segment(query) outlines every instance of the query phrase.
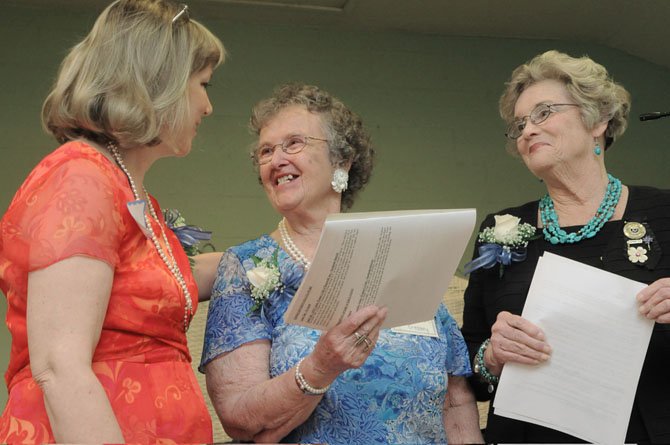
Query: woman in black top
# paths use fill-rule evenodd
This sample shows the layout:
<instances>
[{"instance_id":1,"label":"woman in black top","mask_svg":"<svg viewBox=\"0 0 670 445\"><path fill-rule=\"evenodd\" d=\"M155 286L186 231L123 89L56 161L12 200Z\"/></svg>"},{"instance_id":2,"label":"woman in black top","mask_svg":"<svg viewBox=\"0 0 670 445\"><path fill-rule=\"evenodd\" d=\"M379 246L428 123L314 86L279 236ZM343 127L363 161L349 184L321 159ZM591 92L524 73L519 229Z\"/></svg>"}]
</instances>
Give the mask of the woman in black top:
<instances>
[{"instance_id":1,"label":"woman in black top","mask_svg":"<svg viewBox=\"0 0 670 445\"><path fill-rule=\"evenodd\" d=\"M670 443L670 302L670 231L670 192L649 187L626 186L605 171L605 152L625 130L631 97L624 88L611 80L605 68L586 57L576 58L551 50L515 69L500 102L500 114L508 123L509 150L522 158L531 173L543 180L548 192L542 199L489 215L480 227L489 233L476 246L469 285L465 293L463 333L468 345L476 374L470 379L480 401L495 397L495 385L505 363L510 362L535 365L550 359L551 349L540 328L520 316L538 259L545 250L650 285L638 294L640 313L656 322L643 367L626 436L626 442L649 443ZM485 438L487 442L583 442L576 438L548 428L495 415L490 408ZM495 260L487 261L480 248L487 243L510 246ZM537 227L538 238L531 237L532 227Z\"/></svg>"}]
</instances>

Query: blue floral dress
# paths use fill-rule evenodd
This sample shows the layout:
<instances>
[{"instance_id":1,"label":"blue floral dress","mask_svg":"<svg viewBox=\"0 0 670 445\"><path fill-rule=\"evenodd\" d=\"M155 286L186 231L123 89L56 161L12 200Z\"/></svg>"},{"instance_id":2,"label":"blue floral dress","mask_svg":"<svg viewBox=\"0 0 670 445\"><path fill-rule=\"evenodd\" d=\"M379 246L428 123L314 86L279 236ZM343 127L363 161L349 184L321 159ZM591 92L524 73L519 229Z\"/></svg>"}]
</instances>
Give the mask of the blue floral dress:
<instances>
[{"instance_id":1,"label":"blue floral dress","mask_svg":"<svg viewBox=\"0 0 670 445\"><path fill-rule=\"evenodd\" d=\"M447 387L447 375L469 376L471 372L466 345L456 323L441 304L435 317L439 338L397 333L389 329L381 331L376 347L362 367L344 372L334 382L309 418L286 437L284 441L300 443L358 444L447 443L442 416ZM270 369L272 378L283 374L312 351L321 334L318 330L285 323L283 315L303 278L303 269L267 234L259 238L228 249L221 259L209 309L200 370L218 356L251 341L266 339L271 342ZM272 258L276 253L283 287L269 295L260 310L249 313L254 303L250 295L250 283L245 273L255 267L253 256L259 259Z\"/></svg>"}]
</instances>

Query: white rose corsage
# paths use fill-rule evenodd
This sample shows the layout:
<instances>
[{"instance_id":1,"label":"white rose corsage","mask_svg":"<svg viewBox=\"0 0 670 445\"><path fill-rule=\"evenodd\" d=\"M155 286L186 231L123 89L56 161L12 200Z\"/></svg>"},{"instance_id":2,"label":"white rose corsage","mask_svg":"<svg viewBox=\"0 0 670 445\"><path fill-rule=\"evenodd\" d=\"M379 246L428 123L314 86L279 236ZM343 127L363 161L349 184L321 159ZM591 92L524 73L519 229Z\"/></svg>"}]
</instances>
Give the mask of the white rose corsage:
<instances>
[{"instance_id":1,"label":"white rose corsage","mask_svg":"<svg viewBox=\"0 0 670 445\"><path fill-rule=\"evenodd\" d=\"M480 268L489 269L499 262L500 266L500 276L504 275L504 267L516 262L525 261L527 254L526 248L530 240L537 238L535 227L527 223L520 223L520 218L506 214L504 215L494 215L495 226L485 228L479 233L478 241L482 243L479 248L479 257L469 262L464 266L466 275Z\"/></svg>"},{"instance_id":2,"label":"white rose corsage","mask_svg":"<svg viewBox=\"0 0 670 445\"><path fill-rule=\"evenodd\" d=\"M254 302L250 312L260 309L271 293L281 288L282 284L280 278L280 272L278 267L277 254L277 249L271 257L263 259L253 256L252 259L256 266L245 273L251 285L251 296Z\"/></svg>"}]
</instances>

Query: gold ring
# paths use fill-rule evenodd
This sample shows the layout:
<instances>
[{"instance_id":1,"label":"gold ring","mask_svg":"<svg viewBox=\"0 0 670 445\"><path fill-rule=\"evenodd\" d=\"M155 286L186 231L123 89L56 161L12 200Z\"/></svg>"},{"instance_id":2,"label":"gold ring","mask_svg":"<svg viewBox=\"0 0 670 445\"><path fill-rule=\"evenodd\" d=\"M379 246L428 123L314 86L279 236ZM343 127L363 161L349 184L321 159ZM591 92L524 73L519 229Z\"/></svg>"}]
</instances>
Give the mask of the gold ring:
<instances>
[{"instance_id":1,"label":"gold ring","mask_svg":"<svg viewBox=\"0 0 670 445\"><path fill-rule=\"evenodd\" d=\"M372 348L373 344L371 340L370 339L366 337L361 337L364 339L365 345L365 349L366 351L371 348Z\"/></svg>"},{"instance_id":2,"label":"gold ring","mask_svg":"<svg viewBox=\"0 0 670 445\"><path fill-rule=\"evenodd\" d=\"M361 344L365 343L370 342L369 341L366 335L362 335L356 331L355 330L354 335L356 338L354 345L357 346L361 345Z\"/></svg>"}]
</instances>

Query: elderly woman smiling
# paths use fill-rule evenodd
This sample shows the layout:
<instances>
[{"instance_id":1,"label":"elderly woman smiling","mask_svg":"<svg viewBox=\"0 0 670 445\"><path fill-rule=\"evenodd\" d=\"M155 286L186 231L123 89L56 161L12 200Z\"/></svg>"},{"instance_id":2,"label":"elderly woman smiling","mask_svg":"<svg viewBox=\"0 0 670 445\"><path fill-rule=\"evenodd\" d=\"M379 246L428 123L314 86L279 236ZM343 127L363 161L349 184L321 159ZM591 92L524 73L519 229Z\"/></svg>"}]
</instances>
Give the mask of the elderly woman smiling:
<instances>
[{"instance_id":1,"label":"elderly woman smiling","mask_svg":"<svg viewBox=\"0 0 670 445\"><path fill-rule=\"evenodd\" d=\"M325 333L285 323L283 316L312 259L327 215L350 207L357 192L369 181L373 163L373 149L359 117L326 92L310 85L289 85L278 89L273 97L256 105L250 123L259 138L253 157L270 204L283 216L276 231L227 250L221 260L210 306L202 361L210 396L226 431L236 439L270 442L285 440L292 442L364 444L410 443L481 442L476 405L465 378L470 372L466 348L460 332L444 306L435 315L435 338L379 329L387 310L369 306L356 312Z\"/></svg>"},{"instance_id":2,"label":"elderly woman smiling","mask_svg":"<svg viewBox=\"0 0 670 445\"><path fill-rule=\"evenodd\" d=\"M548 192L539 200L504 210L484 220L477 250L486 245L504 246L506 254L498 262L479 257L470 265L473 270L465 296L463 333L469 347L476 374L471 380L479 399L493 398L498 377L507 362L536 365L549 359L552 350L540 328L520 316L538 259L544 252L552 252L650 285L637 295L640 314L656 322L641 375L627 432L626 442L649 443L670 443L670 381L667 377L670 357L670 192L649 187L625 186L605 168L605 152L624 131L630 106L629 93L611 80L605 68L587 57L576 58L551 50L515 69L500 102L500 111L508 126L509 149L520 157L533 175L542 179ZM485 437L488 442L581 442L577 438L540 426L497 416L490 410Z\"/></svg>"}]
</instances>

